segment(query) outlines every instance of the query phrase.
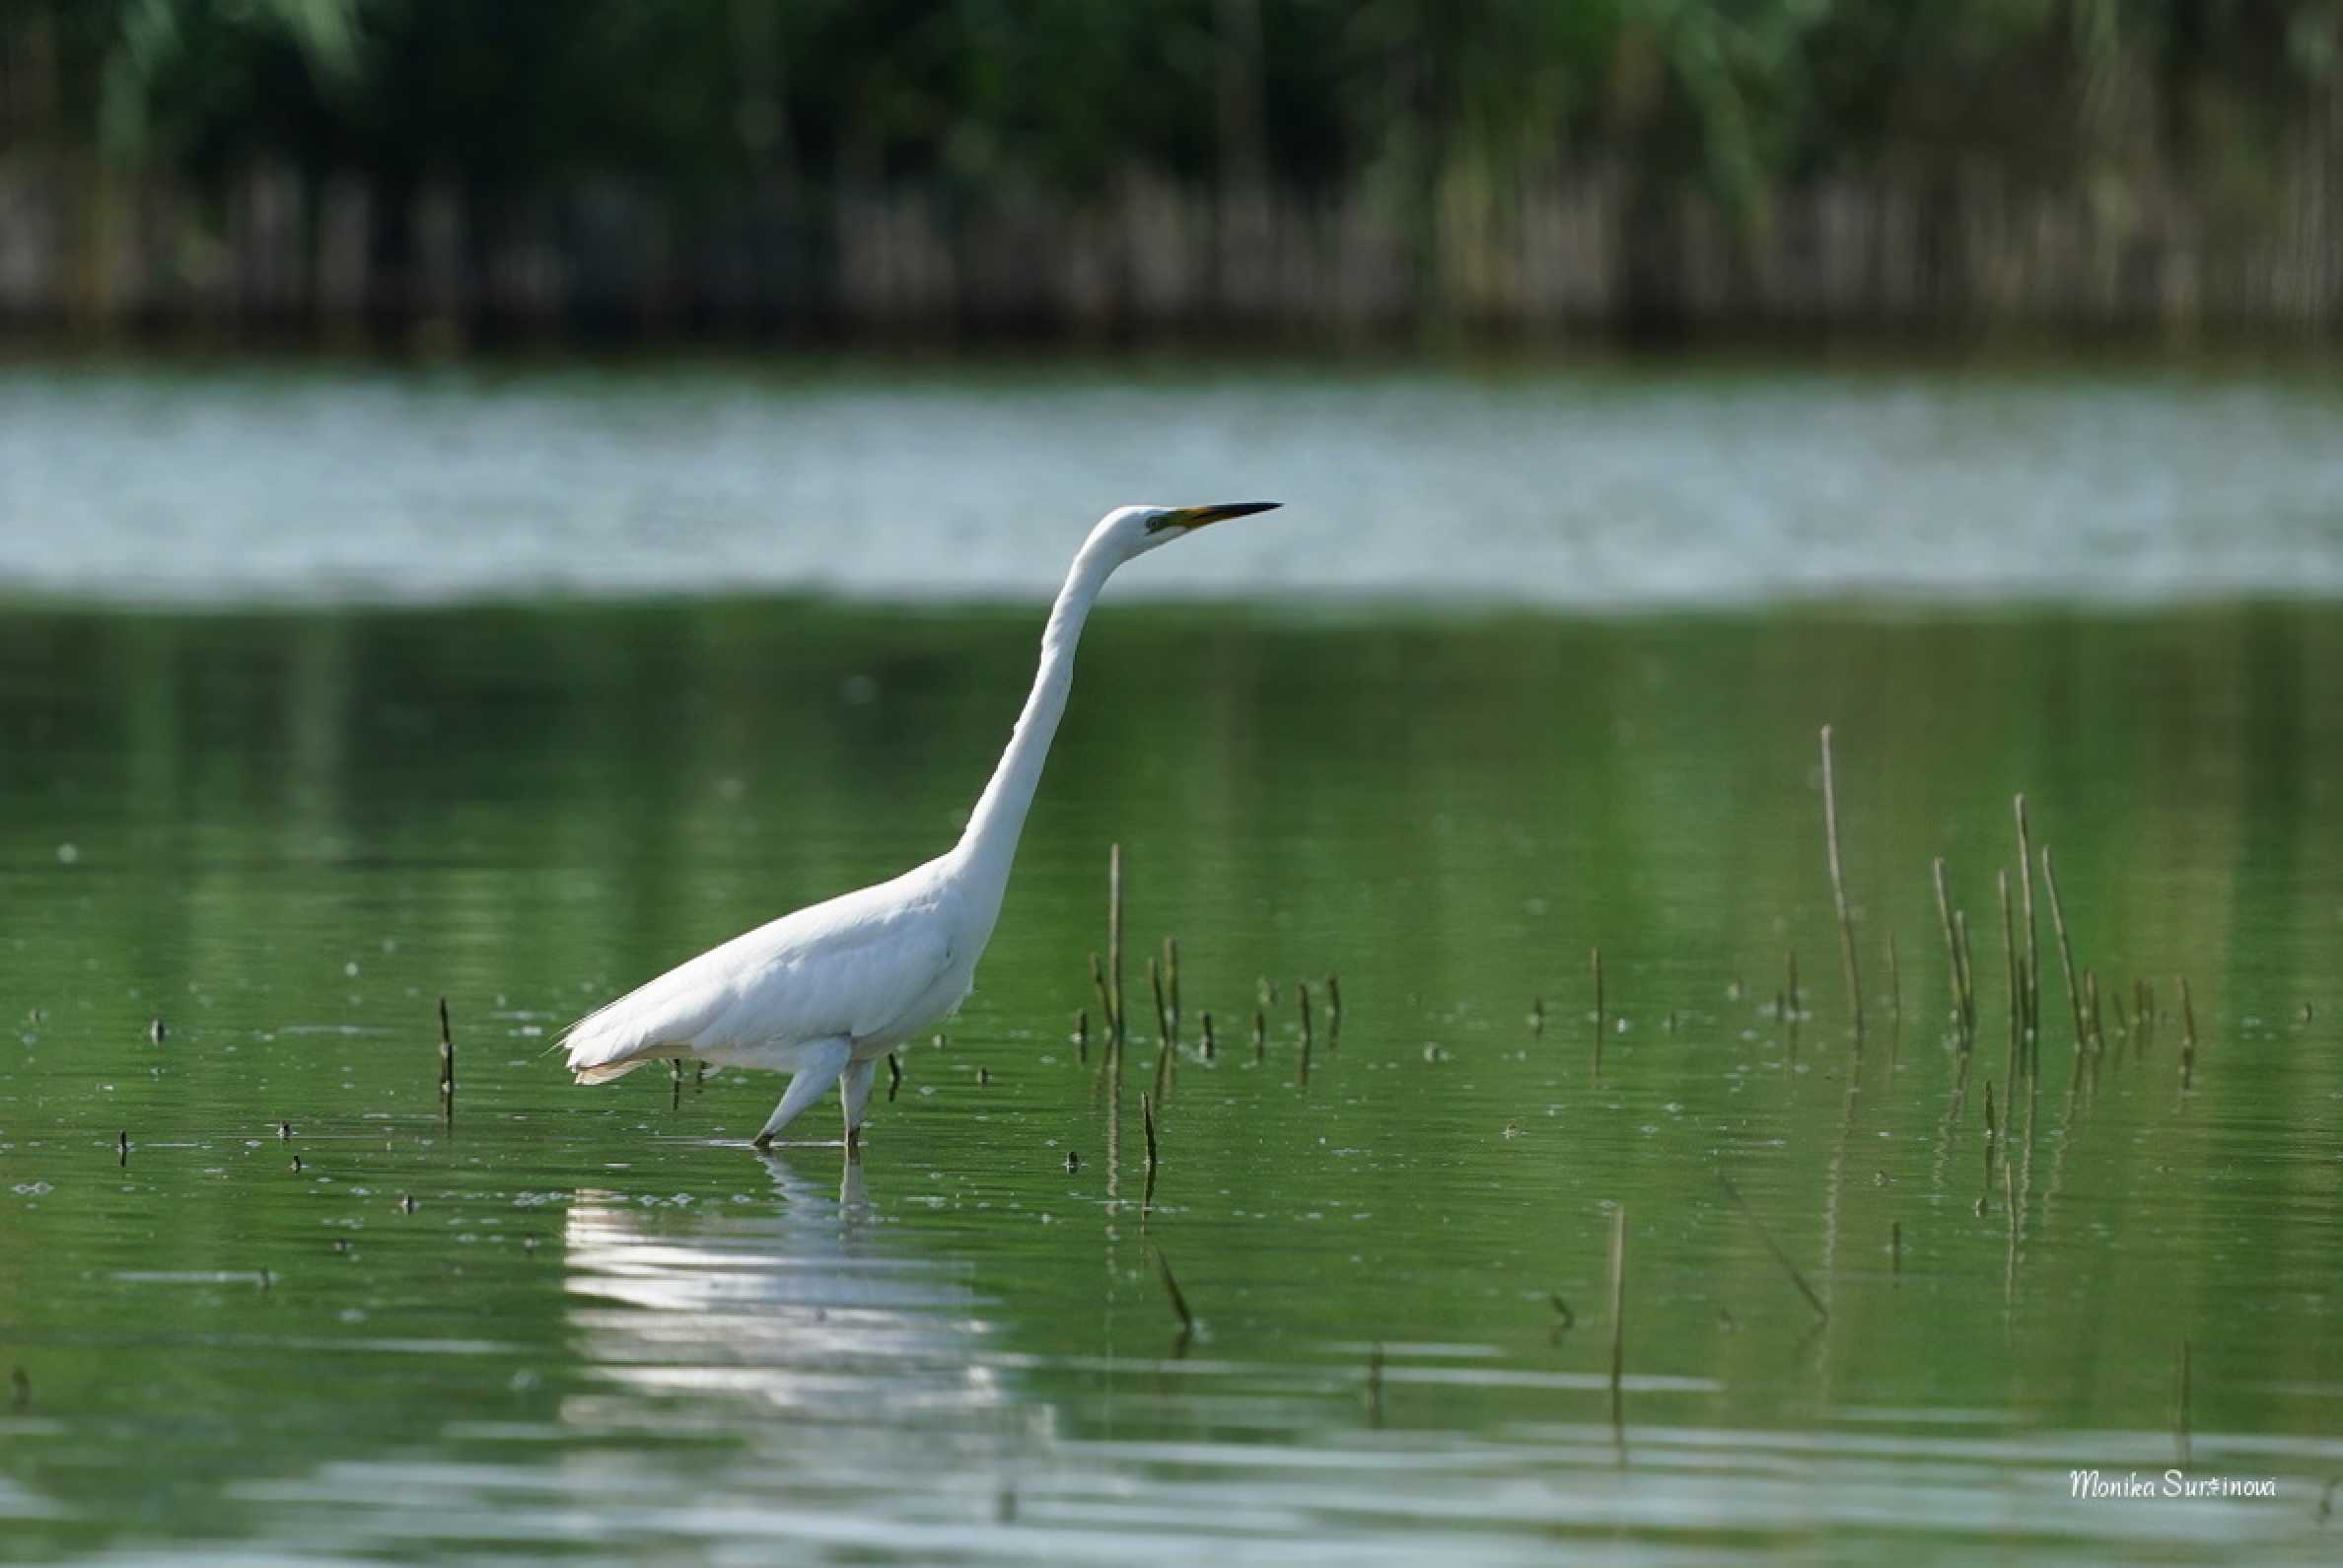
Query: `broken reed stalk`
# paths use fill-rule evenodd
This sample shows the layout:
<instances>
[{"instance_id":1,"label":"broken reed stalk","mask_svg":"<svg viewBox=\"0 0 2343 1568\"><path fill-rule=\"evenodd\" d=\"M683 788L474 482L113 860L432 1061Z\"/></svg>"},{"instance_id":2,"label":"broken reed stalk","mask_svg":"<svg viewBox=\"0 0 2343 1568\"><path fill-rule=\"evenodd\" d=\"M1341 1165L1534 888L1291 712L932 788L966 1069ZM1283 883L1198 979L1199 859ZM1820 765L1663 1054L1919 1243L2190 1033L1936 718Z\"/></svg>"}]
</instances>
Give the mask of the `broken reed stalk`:
<instances>
[{"instance_id":1,"label":"broken reed stalk","mask_svg":"<svg viewBox=\"0 0 2343 1568\"><path fill-rule=\"evenodd\" d=\"M443 1117L452 1120L456 1091L456 1052L453 1040L447 1000L443 994L438 1000L438 1016L440 1028L439 1054L439 1094Z\"/></svg>"},{"instance_id":2,"label":"broken reed stalk","mask_svg":"<svg viewBox=\"0 0 2343 1568\"><path fill-rule=\"evenodd\" d=\"M1728 1176L1721 1170L1718 1175L1723 1190L1748 1220L1760 1240L1777 1262L1786 1272L1822 1321L1827 1322L1830 1315L1827 1308L1786 1253L1775 1241L1759 1217Z\"/></svg>"},{"instance_id":3,"label":"broken reed stalk","mask_svg":"<svg viewBox=\"0 0 2343 1568\"><path fill-rule=\"evenodd\" d=\"M1890 1254L1891 1258L1891 1274L1899 1278L1902 1252L1902 1243L1900 1221L1892 1221L1891 1226Z\"/></svg>"},{"instance_id":4,"label":"broken reed stalk","mask_svg":"<svg viewBox=\"0 0 2343 1568\"><path fill-rule=\"evenodd\" d=\"M1200 1014L1201 1033L1201 1048L1203 1059L1208 1062L1214 1060L1216 1055L1216 1046L1212 1014L1207 1010Z\"/></svg>"},{"instance_id":5,"label":"broken reed stalk","mask_svg":"<svg viewBox=\"0 0 2343 1568\"><path fill-rule=\"evenodd\" d=\"M1297 981L1299 1015L1304 1048L1306 1055L1312 1045L1314 1036L1312 1004L1310 989L1306 981Z\"/></svg>"},{"instance_id":6,"label":"broken reed stalk","mask_svg":"<svg viewBox=\"0 0 2343 1568\"><path fill-rule=\"evenodd\" d=\"M1266 1028L1265 1013L1257 1008L1252 1016L1252 1040L1255 1064L1265 1061Z\"/></svg>"},{"instance_id":7,"label":"broken reed stalk","mask_svg":"<svg viewBox=\"0 0 2343 1568\"><path fill-rule=\"evenodd\" d=\"M1087 1009L1079 1009L1075 1017L1075 1039L1078 1049L1078 1062L1087 1063L1089 1039L1089 1018Z\"/></svg>"},{"instance_id":8,"label":"broken reed stalk","mask_svg":"<svg viewBox=\"0 0 2343 1568\"><path fill-rule=\"evenodd\" d=\"M2052 850L2046 844L2040 853L2045 891L2048 899L2068 996L2078 1060L2089 1043L2085 1026L2082 994L2073 961L2070 941L2055 878Z\"/></svg>"},{"instance_id":9,"label":"broken reed stalk","mask_svg":"<svg viewBox=\"0 0 2343 1568\"><path fill-rule=\"evenodd\" d=\"M1963 1015L1963 993L1960 951L1955 935L1953 918L1948 893L1944 858L1936 857L1932 862L1932 873L1944 943L1947 951L1949 985L1956 1030Z\"/></svg>"},{"instance_id":10,"label":"broken reed stalk","mask_svg":"<svg viewBox=\"0 0 2343 1568\"><path fill-rule=\"evenodd\" d=\"M2037 925L2034 908L2030 837L2024 793L2014 796L2013 805L2020 855L2023 923L2024 930L2024 969L2026 1008L2026 1029L2037 1037L2040 1028L2039 987L2039 955Z\"/></svg>"},{"instance_id":11,"label":"broken reed stalk","mask_svg":"<svg viewBox=\"0 0 2343 1568\"><path fill-rule=\"evenodd\" d=\"M1605 1015L1605 1005L1602 961L1599 946L1591 948L1591 964L1594 992L1593 1015L1597 1044L1599 1049Z\"/></svg>"},{"instance_id":12,"label":"broken reed stalk","mask_svg":"<svg viewBox=\"0 0 2343 1568\"><path fill-rule=\"evenodd\" d=\"M1865 1031L1859 965L1844 877L1836 807L1831 726L1823 725L1820 731L1823 799L1829 869L1841 941L1842 959L1855 1037L1860 1044Z\"/></svg>"},{"instance_id":13,"label":"broken reed stalk","mask_svg":"<svg viewBox=\"0 0 2343 1568\"><path fill-rule=\"evenodd\" d=\"M1338 1026L1343 1011L1338 974L1329 970L1325 980L1327 999L1327 1010L1330 1033Z\"/></svg>"},{"instance_id":14,"label":"broken reed stalk","mask_svg":"<svg viewBox=\"0 0 2343 1568\"><path fill-rule=\"evenodd\" d=\"M1153 1107L1153 1098L1144 1091L1141 1095L1146 1167L1151 1174L1158 1164L1158 1147Z\"/></svg>"},{"instance_id":15,"label":"broken reed stalk","mask_svg":"<svg viewBox=\"0 0 2343 1568\"><path fill-rule=\"evenodd\" d=\"M1609 1385L1611 1417L1614 1427L1622 1424L1623 1402L1624 1297L1627 1230L1625 1205L1621 1203L1614 1209L1609 1260L1609 1308L1610 1329Z\"/></svg>"},{"instance_id":16,"label":"broken reed stalk","mask_svg":"<svg viewBox=\"0 0 2343 1568\"><path fill-rule=\"evenodd\" d=\"M1533 1038L1541 1037L1545 1020L1545 1011L1542 996L1533 997L1530 1015L1530 1022Z\"/></svg>"},{"instance_id":17,"label":"broken reed stalk","mask_svg":"<svg viewBox=\"0 0 2343 1568\"><path fill-rule=\"evenodd\" d=\"M1110 843L1109 867L1108 954L1106 971L1111 987L1109 1000L1110 1024L1114 1044L1118 1051L1126 1038L1126 1020L1124 1009L1122 947L1123 898L1122 856L1119 842Z\"/></svg>"},{"instance_id":18,"label":"broken reed stalk","mask_svg":"<svg viewBox=\"0 0 2343 1568\"><path fill-rule=\"evenodd\" d=\"M1172 1049L1173 1039L1162 969L1156 959L1152 957L1148 960L1147 970L1159 1027L1159 1040L1161 1049L1167 1051Z\"/></svg>"},{"instance_id":19,"label":"broken reed stalk","mask_svg":"<svg viewBox=\"0 0 2343 1568\"><path fill-rule=\"evenodd\" d=\"M126 1129L119 1131L117 1136L118 1166L126 1168L130 1145Z\"/></svg>"},{"instance_id":20,"label":"broken reed stalk","mask_svg":"<svg viewBox=\"0 0 2343 1568\"><path fill-rule=\"evenodd\" d=\"M903 1080L903 1075L895 1054L890 1051L886 1058L889 1077L888 1098L889 1103L893 1103Z\"/></svg>"}]
</instances>

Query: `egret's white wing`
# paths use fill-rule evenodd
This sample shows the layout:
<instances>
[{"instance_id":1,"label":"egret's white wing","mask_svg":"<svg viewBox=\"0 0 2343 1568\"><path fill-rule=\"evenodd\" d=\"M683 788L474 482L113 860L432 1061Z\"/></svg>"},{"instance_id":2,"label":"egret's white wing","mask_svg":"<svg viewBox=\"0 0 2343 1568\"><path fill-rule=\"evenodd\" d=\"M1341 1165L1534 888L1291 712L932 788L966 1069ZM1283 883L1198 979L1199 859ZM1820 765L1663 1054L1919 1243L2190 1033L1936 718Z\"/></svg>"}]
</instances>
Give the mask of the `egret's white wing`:
<instances>
[{"instance_id":1,"label":"egret's white wing","mask_svg":"<svg viewBox=\"0 0 2343 1568\"><path fill-rule=\"evenodd\" d=\"M753 1045L780 1045L830 1037L862 1038L882 1033L935 985L953 962L956 898L922 869L903 878L800 910L744 934L679 965L574 1024L562 1039L569 1065L581 1082L604 1082L649 1059Z\"/></svg>"}]
</instances>

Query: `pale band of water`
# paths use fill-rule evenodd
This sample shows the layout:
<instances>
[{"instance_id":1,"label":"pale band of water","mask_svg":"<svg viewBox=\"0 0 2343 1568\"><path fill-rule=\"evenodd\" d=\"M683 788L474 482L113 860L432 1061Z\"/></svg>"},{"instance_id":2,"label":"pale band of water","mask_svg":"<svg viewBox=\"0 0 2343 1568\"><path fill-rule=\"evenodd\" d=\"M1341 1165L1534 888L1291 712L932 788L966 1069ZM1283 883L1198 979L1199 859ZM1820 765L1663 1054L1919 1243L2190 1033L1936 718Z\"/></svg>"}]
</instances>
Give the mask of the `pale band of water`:
<instances>
[{"instance_id":1,"label":"pale band of water","mask_svg":"<svg viewBox=\"0 0 2343 1568\"><path fill-rule=\"evenodd\" d=\"M1122 501L1282 500L1288 511L1133 572L1118 597L1429 599L1547 606L1677 607L1856 597L1910 602L2021 599L2122 603L2343 593L2343 395L2309 377L1680 368L1474 373L1359 367L952 368L796 363L774 368L410 371L341 367L167 371L22 366L0 372L0 586L19 596L123 603L419 603L531 597L818 593L871 601L1045 597L1086 524Z\"/></svg>"}]
</instances>

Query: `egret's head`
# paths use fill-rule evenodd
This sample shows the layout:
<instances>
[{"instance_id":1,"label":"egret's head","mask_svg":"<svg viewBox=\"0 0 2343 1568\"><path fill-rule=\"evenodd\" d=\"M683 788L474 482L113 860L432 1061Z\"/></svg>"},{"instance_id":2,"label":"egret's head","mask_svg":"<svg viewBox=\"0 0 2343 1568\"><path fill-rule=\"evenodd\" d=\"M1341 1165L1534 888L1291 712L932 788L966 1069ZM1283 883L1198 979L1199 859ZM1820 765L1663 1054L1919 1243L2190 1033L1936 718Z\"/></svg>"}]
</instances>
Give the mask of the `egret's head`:
<instances>
[{"instance_id":1,"label":"egret's head","mask_svg":"<svg viewBox=\"0 0 2343 1568\"><path fill-rule=\"evenodd\" d=\"M1251 502L1186 507L1125 506L1107 515L1094 532L1092 543L1113 550L1118 559L1129 559L1218 522L1275 509L1280 503Z\"/></svg>"}]
</instances>

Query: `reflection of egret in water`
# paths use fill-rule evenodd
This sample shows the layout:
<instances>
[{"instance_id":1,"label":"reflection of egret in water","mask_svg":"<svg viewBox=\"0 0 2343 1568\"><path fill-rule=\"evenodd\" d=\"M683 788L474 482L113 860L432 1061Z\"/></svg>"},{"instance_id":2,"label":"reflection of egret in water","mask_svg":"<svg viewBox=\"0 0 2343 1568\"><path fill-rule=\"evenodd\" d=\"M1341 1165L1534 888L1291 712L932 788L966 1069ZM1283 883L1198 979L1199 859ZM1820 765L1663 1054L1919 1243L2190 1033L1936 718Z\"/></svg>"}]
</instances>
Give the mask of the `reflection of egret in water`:
<instances>
[{"instance_id":1,"label":"reflection of egret in water","mask_svg":"<svg viewBox=\"0 0 2343 1568\"><path fill-rule=\"evenodd\" d=\"M628 1204L614 1195L581 1191L566 1217L569 1316L584 1357L614 1391L582 1392L564 1405L571 1426L635 1432L680 1424L703 1434L735 1426L758 1445L835 1450L844 1421L867 1436L874 1426L954 1426L958 1417L975 1416L995 1449L1009 1395L978 1354L995 1330L978 1313L965 1261L925 1258L893 1243L869 1201L859 1161L848 1158L836 1192L775 1154L763 1157L780 1202L688 1213ZM778 1429L760 1420L777 1411L793 1418Z\"/></svg>"},{"instance_id":2,"label":"reflection of egret in water","mask_svg":"<svg viewBox=\"0 0 2343 1568\"><path fill-rule=\"evenodd\" d=\"M567 1220L569 1321L594 1376L562 1405L562 1426L618 1439L639 1455L643 1439L690 1445L670 1455L674 1482L703 1504L752 1512L774 1530L854 1511L865 1529L906 1529L922 1519L960 1521L990 1514L994 1491L1016 1473L1029 1442L1053 1435L1052 1405L1017 1399L986 1351L999 1327L980 1314L966 1259L925 1256L898 1240L868 1200L859 1161L848 1158L835 1190L783 1156L763 1156L779 1200L684 1214L580 1192Z\"/></svg>"},{"instance_id":3,"label":"reflection of egret in water","mask_svg":"<svg viewBox=\"0 0 2343 1568\"><path fill-rule=\"evenodd\" d=\"M567 1315L576 1352L591 1370L561 1406L568 1435L610 1442L609 1465L591 1460L573 1475L602 1493L620 1487L638 1499L645 1538L673 1544L734 1538L935 1554L970 1524L996 1518L996 1503L1054 1434L1054 1408L1004 1385L996 1322L985 1319L964 1256L925 1254L871 1204L858 1159L847 1157L835 1188L801 1150L762 1156L776 1197L680 1210L581 1190L567 1218Z\"/></svg>"}]
</instances>

